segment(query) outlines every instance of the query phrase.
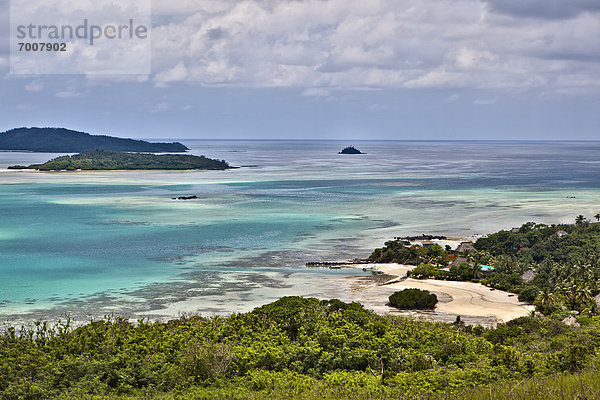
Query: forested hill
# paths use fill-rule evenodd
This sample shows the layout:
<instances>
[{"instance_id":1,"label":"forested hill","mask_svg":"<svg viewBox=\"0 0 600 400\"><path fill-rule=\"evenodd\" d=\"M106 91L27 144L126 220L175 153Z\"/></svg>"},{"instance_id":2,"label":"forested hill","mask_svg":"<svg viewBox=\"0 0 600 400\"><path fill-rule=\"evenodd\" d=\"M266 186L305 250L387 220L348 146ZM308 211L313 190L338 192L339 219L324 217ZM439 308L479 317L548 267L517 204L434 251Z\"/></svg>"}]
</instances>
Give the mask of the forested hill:
<instances>
[{"instance_id":1,"label":"forested hill","mask_svg":"<svg viewBox=\"0 0 600 400\"><path fill-rule=\"evenodd\" d=\"M78 170L158 170L189 170L193 169L204 170L223 170L231 168L227 162L223 160L216 160L200 156L173 154L158 155L143 153L125 153L107 150L92 150L71 156L62 156L49 161L43 164L35 164L28 167L17 166L9 167L9 169L33 169L43 171Z\"/></svg>"},{"instance_id":2,"label":"forested hill","mask_svg":"<svg viewBox=\"0 0 600 400\"><path fill-rule=\"evenodd\" d=\"M75 153L93 149L98 149L133 152L184 152L189 149L179 142L167 143L152 143L141 140L127 139L108 136L92 135L82 132L61 128L16 128L0 134L0 150L20 150L38 152Z\"/></svg>"},{"instance_id":3,"label":"forested hill","mask_svg":"<svg viewBox=\"0 0 600 400\"><path fill-rule=\"evenodd\" d=\"M380 316L355 303L310 298L286 297L250 312L223 317L186 316L167 322L153 322L142 319L134 324L123 318L96 320L74 329L68 321L53 328L42 322L30 329L7 327L0 331L0 399L159 399L164 400L221 399L291 400L342 399L389 399L472 400L510 399L519 400L598 399L600 387L600 356L599 317L577 316L578 325L569 326L553 319L532 316L520 318L490 329L452 324L432 323L399 316Z\"/></svg>"}]
</instances>

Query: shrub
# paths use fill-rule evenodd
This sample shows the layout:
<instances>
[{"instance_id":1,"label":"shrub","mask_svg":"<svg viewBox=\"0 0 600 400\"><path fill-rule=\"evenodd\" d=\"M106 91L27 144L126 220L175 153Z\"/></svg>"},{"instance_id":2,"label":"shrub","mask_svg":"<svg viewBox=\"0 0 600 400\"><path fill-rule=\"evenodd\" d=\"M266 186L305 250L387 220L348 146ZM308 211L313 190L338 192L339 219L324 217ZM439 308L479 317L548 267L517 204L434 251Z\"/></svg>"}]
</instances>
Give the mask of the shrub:
<instances>
[{"instance_id":1,"label":"shrub","mask_svg":"<svg viewBox=\"0 0 600 400\"><path fill-rule=\"evenodd\" d=\"M417 289L406 289L404 290L393 293L389 298L390 305L397 308L406 309L430 309L434 308L438 300L436 295L429 292L429 291Z\"/></svg>"},{"instance_id":2,"label":"shrub","mask_svg":"<svg viewBox=\"0 0 600 400\"><path fill-rule=\"evenodd\" d=\"M421 263L423 264L420 264L412 270L407 272L407 276L414 278L419 279L435 278L442 277L445 271L442 271L438 268L430 264Z\"/></svg>"},{"instance_id":3,"label":"shrub","mask_svg":"<svg viewBox=\"0 0 600 400\"><path fill-rule=\"evenodd\" d=\"M522 288L518 296L518 300L522 302L528 302L533 303L537 297L540 291L538 287L531 285L527 285Z\"/></svg>"}]
</instances>

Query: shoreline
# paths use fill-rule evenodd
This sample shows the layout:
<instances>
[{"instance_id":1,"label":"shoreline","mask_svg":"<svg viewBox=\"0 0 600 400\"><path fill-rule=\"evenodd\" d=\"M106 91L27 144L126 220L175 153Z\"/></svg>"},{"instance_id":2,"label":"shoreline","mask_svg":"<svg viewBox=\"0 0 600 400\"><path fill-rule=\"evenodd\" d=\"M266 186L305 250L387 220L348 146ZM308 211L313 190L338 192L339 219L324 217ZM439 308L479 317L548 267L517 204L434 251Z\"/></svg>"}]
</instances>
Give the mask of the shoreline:
<instances>
[{"instance_id":1,"label":"shoreline","mask_svg":"<svg viewBox=\"0 0 600 400\"><path fill-rule=\"evenodd\" d=\"M337 299L347 302L359 302L366 308L380 315L408 316L434 322L453 323L460 314L461 321L468 325L479 325L489 328L518 317L528 315L534 310L533 306L526 303L519 302L515 294L487 287L479 283L437 280L419 280L406 277L407 272L416 267L408 265L379 263L347 265L341 267L348 270L362 271L364 265L376 267L382 273L376 274L356 274L332 276L315 286L306 281L289 282L292 286L271 289L263 292L259 298L249 292L236 293L227 306L216 297L211 301L212 307L207 309L206 296L187 295L188 289L182 298L174 298L166 293L160 297L163 301L153 305L147 292L149 288L140 289L139 293L128 293L134 296L120 308L115 302L124 300L113 299L102 306L106 315L124 316L133 322L139 318L148 318L162 322L188 315L198 314L206 317L213 315L227 315L239 312L246 312L285 296L315 297L321 299ZM72 322L79 325L98 317L90 308L91 303L76 301L79 305L79 312L75 313L69 312L69 304L57 305L46 304L41 307L26 306L11 310L7 309L0 309L4 325L28 325L41 320L52 322L70 317ZM437 295L439 301L434 310L401 310L387 305L389 296L394 292L409 288L415 288L427 290ZM189 287L193 289L195 284L189 283Z\"/></svg>"},{"instance_id":2,"label":"shoreline","mask_svg":"<svg viewBox=\"0 0 600 400\"><path fill-rule=\"evenodd\" d=\"M68 238L72 232L94 232L93 236L115 240L102 245L82 235L76 262L88 269L100 249L120 260L128 240L135 240L140 248L130 253L136 267L120 284L98 283L98 294L111 294L144 278L146 265L154 268L154 262L146 261L146 250L161 245L173 253L173 260L160 261L161 271L174 271L167 285L148 284L130 308L113 307L114 312L144 312L149 302L154 314L167 314L174 319L182 309L210 316L216 304L225 314L272 300L263 294L291 295L288 287L304 281L307 286L293 288L296 295L352 301L363 294L349 290L354 279L318 273L304 277L293 272L307 272L300 265L310 260L365 256L395 236L429 234L461 237L505 229L530 221L549 224L572 222L572 213L595 215L600 190L593 179L600 167L594 160L594 146L584 155L578 146L560 146L561 158L552 159L557 148L539 145L539 155L550 162L546 169L530 168L529 158L504 145L441 146L451 157L427 158L432 146L382 145L374 142L369 145L380 156L367 160L362 158L345 165L331 159L331 148L309 141L302 142L305 147L216 141L208 146L199 141L192 148L192 155L210 151L215 157L229 159L234 165L261 164L261 169L242 169L226 173L206 171L87 171L76 175L2 169L5 213L7 217L0 235L7 255L18 257L24 290L39 290L33 297L43 301L57 292L39 278L42 271L66 286L77 278L86 283L90 280L76 269L59 281L58 270L47 269L45 259L35 265L23 249L48 246L47 239L55 237ZM106 300L96 300L95 292L70 302L52 301L50 305L71 312L92 311L102 316ZM202 234L204 227L215 225L215 232L226 232L219 226L225 221L235 221L261 228L255 238L236 228L232 234L215 237ZM278 274L272 283L257 279L240 285L229 267L244 268L260 277L265 262ZM40 163L50 158L45 155L7 152L2 159L4 165ZM202 277L205 269L230 279L238 299L234 305L230 289L216 290L221 278L189 278L188 272ZM51 249L57 263L63 262L62 246L74 247L70 240L60 239ZM174 195L204 194L207 200L189 203L170 201ZM508 156L519 177L494 173L503 167ZM53 224L67 233L61 236L38 232ZM564 170L572 160L584 162L567 175ZM165 233L181 233L188 228L190 234L177 241ZM14 290L13 276L6 272L5 289ZM109 261L101 276L113 277ZM154 307L158 301L174 306L167 308ZM60 298L71 292L67 287L58 292ZM185 291L193 286L199 290L187 292L180 289L185 279ZM10 313L13 303L0 310ZM10 317L19 318L23 313L17 312ZM377 307L388 301L385 295ZM183 257L185 266L176 262ZM60 212L65 218L53 218Z\"/></svg>"},{"instance_id":3,"label":"shoreline","mask_svg":"<svg viewBox=\"0 0 600 400\"><path fill-rule=\"evenodd\" d=\"M436 322L454 322L458 315L466 325L481 325L485 327L492 327L496 325L519 317L528 315L534 310L534 306L523 302L519 302L515 294L487 287L479 283L427 279L419 280L406 277L406 273L416 267L414 266L395 264L369 264L378 268L384 274L369 276L356 276L335 280L343 289L345 301L357 301L367 308L381 315L385 314L410 316ZM434 310L400 310L387 305L389 296L394 292L409 288L415 288L429 291L437 295L439 301Z\"/></svg>"}]
</instances>

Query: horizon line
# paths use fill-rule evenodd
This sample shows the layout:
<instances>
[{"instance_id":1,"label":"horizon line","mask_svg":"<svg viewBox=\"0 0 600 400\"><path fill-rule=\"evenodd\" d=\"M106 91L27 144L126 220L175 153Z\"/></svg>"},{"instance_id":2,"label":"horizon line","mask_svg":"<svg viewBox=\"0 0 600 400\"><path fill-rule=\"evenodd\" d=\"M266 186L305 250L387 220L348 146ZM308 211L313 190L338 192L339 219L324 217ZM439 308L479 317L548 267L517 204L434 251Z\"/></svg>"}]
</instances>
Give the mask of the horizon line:
<instances>
[{"instance_id":1,"label":"horizon line","mask_svg":"<svg viewBox=\"0 0 600 400\"><path fill-rule=\"evenodd\" d=\"M258 139L242 138L230 138L226 139L220 138L164 138L159 137L155 138L132 138L130 139L147 140L184 140L207 141L267 141L290 142L310 141L319 142L489 142L555 142L560 143L571 142L600 142L600 139L311 139L298 139L294 138L282 139L278 139L262 138Z\"/></svg>"}]
</instances>

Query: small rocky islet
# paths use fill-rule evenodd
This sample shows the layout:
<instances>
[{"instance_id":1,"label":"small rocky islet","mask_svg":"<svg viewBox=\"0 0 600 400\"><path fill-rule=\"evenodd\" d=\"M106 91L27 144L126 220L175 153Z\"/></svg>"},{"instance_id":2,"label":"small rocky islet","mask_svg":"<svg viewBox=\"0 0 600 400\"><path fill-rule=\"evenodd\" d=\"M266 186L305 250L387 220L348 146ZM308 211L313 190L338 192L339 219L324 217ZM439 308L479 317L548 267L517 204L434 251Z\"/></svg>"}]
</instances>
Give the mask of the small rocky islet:
<instances>
[{"instance_id":1,"label":"small rocky islet","mask_svg":"<svg viewBox=\"0 0 600 400\"><path fill-rule=\"evenodd\" d=\"M362 152L353 146L348 146L338 153L339 154L367 154Z\"/></svg>"}]
</instances>

